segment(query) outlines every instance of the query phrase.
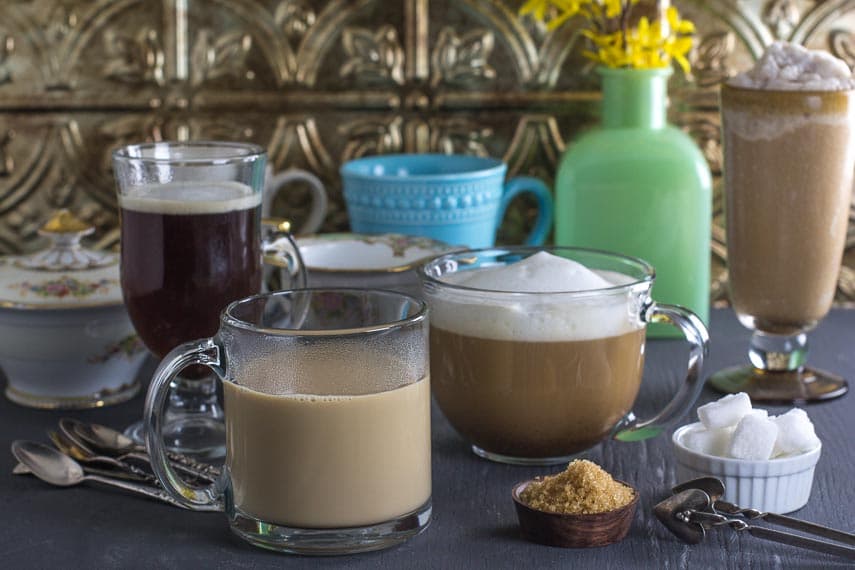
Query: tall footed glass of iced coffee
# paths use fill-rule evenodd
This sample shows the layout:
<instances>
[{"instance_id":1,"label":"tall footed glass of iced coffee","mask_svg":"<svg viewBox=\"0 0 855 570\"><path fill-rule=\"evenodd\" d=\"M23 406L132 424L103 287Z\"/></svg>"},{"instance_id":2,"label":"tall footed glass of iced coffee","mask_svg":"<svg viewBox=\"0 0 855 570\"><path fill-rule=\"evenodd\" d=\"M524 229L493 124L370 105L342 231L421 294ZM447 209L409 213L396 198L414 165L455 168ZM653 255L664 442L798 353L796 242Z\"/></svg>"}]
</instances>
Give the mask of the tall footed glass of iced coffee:
<instances>
[{"instance_id":1,"label":"tall footed glass of iced coffee","mask_svg":"<svg viewBox=\"0 0 855 570\"><path fill-rule=\"evenodd\" d=\"M847 391L847 381L833 374L806 367L807 333L827 315L834 297L848 225L855 163L855 91L848 67L831 56L780 42L771 46L755 68L721 87L724 158L724 178L730 299L741 324L753 330L749 353L750 365L723 370L713 375L711 384L722 392L747 392L754 400L784 402L819 400L838 397Z\"/></svg>"}]
</instances>

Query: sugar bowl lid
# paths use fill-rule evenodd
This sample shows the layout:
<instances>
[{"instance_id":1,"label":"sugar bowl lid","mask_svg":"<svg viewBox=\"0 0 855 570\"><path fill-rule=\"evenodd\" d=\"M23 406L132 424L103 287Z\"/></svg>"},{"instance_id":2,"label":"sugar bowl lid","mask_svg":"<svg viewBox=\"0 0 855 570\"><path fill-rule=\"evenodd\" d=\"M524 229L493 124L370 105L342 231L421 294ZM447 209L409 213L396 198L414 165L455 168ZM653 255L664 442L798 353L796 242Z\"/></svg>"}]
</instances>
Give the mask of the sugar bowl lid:
<instances>
[{"instance_id":1,"label":"sugar bowl lid","mask_svg":"<svg viewBox=\"0 0 855 570\"><path fill-rule=\"evenodd\" d=\"M13 309L68 309L116 305L122 303L117 254L85 248L80 243L81 238L92 233L94 228L64 209L58 212L39 230L39 234L48 237L52 242L48 248L29 255L0 257L0 308Z\"/></svg>"}]
</instances>

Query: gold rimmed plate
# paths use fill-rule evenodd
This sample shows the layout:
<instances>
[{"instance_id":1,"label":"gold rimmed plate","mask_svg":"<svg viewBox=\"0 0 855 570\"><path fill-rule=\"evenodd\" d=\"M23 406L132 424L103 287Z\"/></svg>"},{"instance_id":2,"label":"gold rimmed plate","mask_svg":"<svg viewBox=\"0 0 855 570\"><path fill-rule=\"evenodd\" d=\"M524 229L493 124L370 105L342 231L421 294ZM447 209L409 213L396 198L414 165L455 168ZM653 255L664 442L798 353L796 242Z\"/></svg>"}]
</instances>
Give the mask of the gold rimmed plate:
<instances>
[{"instance_id":1,"label":"gold rimmed plate","mask_svg":"<svg viewBox=\"0 0 855 570\"><path fill-rule=\"evenodd\" d=\"M307 268L312 272L383 273L399 273L409 271L435 257L448 252L463 249L430 238L397 234L372 234L334 233L309 236L297 240L300 251Z\"/></svg>"}]
</instances>

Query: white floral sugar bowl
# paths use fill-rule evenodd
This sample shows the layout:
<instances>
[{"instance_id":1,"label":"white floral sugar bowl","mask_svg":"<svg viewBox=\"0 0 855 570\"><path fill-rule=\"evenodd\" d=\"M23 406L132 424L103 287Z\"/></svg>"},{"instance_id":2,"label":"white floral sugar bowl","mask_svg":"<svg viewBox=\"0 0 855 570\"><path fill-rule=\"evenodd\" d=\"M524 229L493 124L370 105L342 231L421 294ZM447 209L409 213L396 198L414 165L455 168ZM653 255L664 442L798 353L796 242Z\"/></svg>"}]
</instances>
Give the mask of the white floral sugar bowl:
<instances>
[{"instance_id":1,"label":"white floral sugar bowl","mask_svg":"<svg viewBox=\"0 0 855 570\"><path fill-rule=\"evenodd\" d=\"M0 257L0 365L7 378L6 396L15 403L31 407L53 409L77 409L103 406L127 400L136 394L140 387L136 375L147 353L135 333L123 304L119 280L118 255L84 248L79 244L82 237L94 230L64 210L53 217L39 232L53 241L48 249L31 255Z\"/></svg>"}]
</instances>

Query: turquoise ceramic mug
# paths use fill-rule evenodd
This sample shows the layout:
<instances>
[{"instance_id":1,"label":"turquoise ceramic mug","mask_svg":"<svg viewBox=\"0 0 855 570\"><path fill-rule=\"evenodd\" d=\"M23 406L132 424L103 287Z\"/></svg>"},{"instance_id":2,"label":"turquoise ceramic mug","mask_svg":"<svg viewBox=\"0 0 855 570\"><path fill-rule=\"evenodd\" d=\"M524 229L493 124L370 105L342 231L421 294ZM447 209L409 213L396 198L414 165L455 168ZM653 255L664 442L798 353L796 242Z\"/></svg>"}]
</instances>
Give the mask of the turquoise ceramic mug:
<instances>
[{"instance_id":1,"label":"turquoise ceramic mug","mask_svg":"<svg viewBox=\"0 0 855 570\"><path fill-rule=\"evenodd\" d=\"M352 231L366 234L393 233L422 236L452 244L487 248L495 243L496 233L512 199L520 194L529 193L535 197L538 209L537 221L524 243L538 246L545 241L552 222L553 208L550 190L541 180L529 177L518 177L505 181L507 165L498 159L461 155L423 154L401 154L372 156L349 161L340 168Z\"/></svg>"}]
</instances>

